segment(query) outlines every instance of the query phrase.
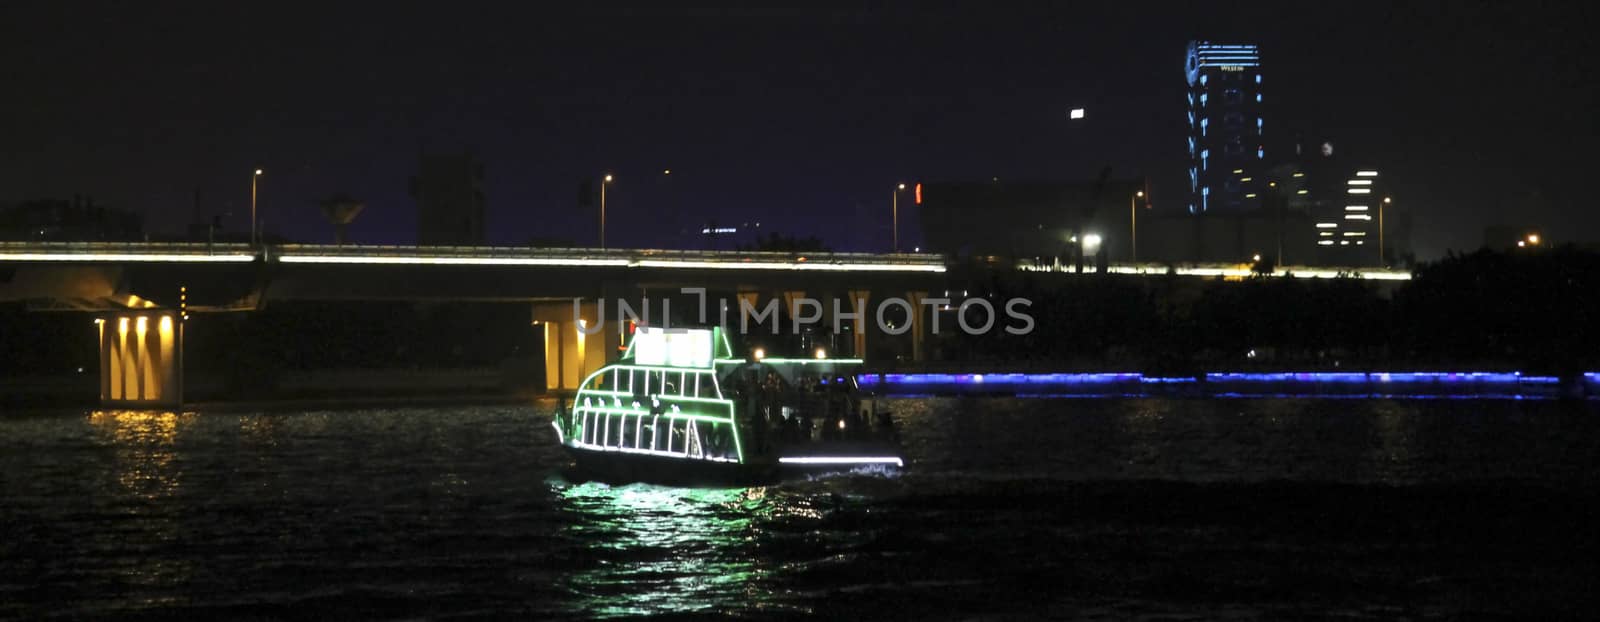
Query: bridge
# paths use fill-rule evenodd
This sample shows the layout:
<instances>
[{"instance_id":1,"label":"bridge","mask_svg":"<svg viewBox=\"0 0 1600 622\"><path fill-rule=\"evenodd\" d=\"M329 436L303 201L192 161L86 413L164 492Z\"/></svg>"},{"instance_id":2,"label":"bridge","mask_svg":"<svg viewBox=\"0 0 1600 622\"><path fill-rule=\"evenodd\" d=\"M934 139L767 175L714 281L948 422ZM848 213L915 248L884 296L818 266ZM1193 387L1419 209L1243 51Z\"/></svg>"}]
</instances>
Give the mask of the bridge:
<instances>
[{"instance_id":1,"label":"bridge","mask_svg":"<svg viewBox=\"0 0 1600 622\"><path fill-rule=\"evenodd\" d=\"M910 354L921 361L928 293L963 288L975 278L965 269L1046 272L1039 278L1081 278L1074 270L1024 263L951 263L938 254L689 251L641 249L204 244L198 243L0 243L0 301L25 301L30 310L93 313L100 328L101 399L110 404L163 405L181 401L184 324L193 314L252 311L276 301L487 301L530 304L530 323L544 334L547 389L570 389L615 350L622 336L614 329L586 339L580 326L616 316L600 300L645 300L680 294L683 288L704 288L710 297L758 309L781 299L787 315L795 315L798 298L818 299L825 306L821 323L832 325L833 309L872 318L865 300L898 297L910 303ZM1248 265L1202 265L1110 264L1103 272L1130 277L1244 278L1255 274ZM1410 278L1408 273L1375 270L1283 268L1275 274L1303 278L1351 277L1391 282ZM866 352L866 320L856 319L847 356Z\"/></svg>"},{"instance_id":2,"label":"bridge","mask_svg":"<svg viewBox=\"0 0 1600 622\"><path fill-rule=\"evenodd\" d=\"M708 294L761 309L780 298L791 315L799 298L842 302L843 313L862 313L865 300L875 295L903 297L913 303L912 328L923 322L925 292L947 288L945 262L940 255L784 252L748 252L562 248L352 246L161 243L0 243L0 301L25 301L31 310L94 313L100 328L102 400L111 404L162 405L181 400L184 324L194 314L257 310L276 301L485 301L530 303L530 322L544 333L548 389L571 389L619 345L621 334L614 330L586 338L579 328L616 315L602 300L630 300L638 311L644 300L681 295L682 288L703 288ZM866 329L856 326L852 352L865 352ZM920 359L921 330L913 330L913 349Z\"/></svg>"}]
</instances>

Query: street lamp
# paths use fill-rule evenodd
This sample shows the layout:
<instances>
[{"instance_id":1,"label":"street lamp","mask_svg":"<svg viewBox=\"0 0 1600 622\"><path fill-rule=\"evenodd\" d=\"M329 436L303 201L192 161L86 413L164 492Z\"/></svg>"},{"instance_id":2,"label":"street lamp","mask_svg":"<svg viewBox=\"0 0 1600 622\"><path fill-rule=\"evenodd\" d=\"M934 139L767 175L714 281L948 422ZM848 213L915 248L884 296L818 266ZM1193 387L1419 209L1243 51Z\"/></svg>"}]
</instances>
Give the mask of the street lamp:
<instances>
[{"instance_id":1,"label":"street lamp","mask_svg":"<svg viewBox=\"0 0 1600 622\"><path fill-rule=\"evenodd\" d=\"M1387 263L1384 248L1384 217L1385 207L1392 204L1392 197L1384 197L1379 205L1378 216L1378 233L1379 267L1387 267Z\"/></svg>"},{"instance_id":2,"label":"street lamp","mask_svg":"<svg viewBox=\"0 0 1600 622\"><path fill-rule=\"evenodd\" d=\"M1141 190L1135 193L1130 199L1130 246L1131 252L1130 263L1137 263L1137 214L1136 207L1137 199L1141 199L1145 196L1145 192Z\"/></svg>"},{"instance_id":3,"label":"street lamp","mask_svg":"<svg viewBox=\"0 0 1600 622\"><path fill-rule=\"evenodd\" d=\"M606 187L613 182L614 178L612 174L608 173L603 176L600 192L600 247L602 250L606 248L605 230L606 226Z\"/></svg>"},{"instance_id":4,"label":"street lamp","mask_svg":"<svg viewBox=\"0 0 1600 622\"><path fill-rule=\"evenodd\" d=\"M259 239L258 230L257 207L257 196L258 178L263 175L263 170L258 168L254 170L252 178L251 203L251 241L252 245L258 243Z\"/></svg>"},{"instance_id":5,"label":"street lamp","mask_svg":"<svg viewBox=\"0 0 1600 622\"><path fill-rule=\"evenodd\" d=\"M898 253L898 195L907 188L904 183L899 183L892 194L892 205L893 251Z\"/></svg>"}]
</instances>

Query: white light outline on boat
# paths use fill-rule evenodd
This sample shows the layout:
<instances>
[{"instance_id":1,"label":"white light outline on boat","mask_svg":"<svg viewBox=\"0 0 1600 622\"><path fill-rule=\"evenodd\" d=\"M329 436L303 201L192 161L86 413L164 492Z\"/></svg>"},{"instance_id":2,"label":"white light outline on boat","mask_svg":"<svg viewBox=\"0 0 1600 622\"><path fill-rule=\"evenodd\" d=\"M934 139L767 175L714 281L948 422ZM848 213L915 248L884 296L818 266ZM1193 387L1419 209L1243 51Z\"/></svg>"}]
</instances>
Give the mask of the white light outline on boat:
<instances>
[{"instance_id":1,"label":"white light outline on boat","mask_svg":"<svg viewBox=\"0 0 1600 622\"><path fill-rule=\"evenodd\" d=\"M674 452L667 452L656 450L639 449L624 447L606 446L596 445L574 440L572 446L577 448L596 451L603 451L668 457L681 460L700 460L712 462L729 463L738 464L737 460L721 457L707 456L695 458L687 458L682 454Z\"/></svg>"},{"instance_id":2,"label":"white light outline on boat","mask_svg":"<svg viewBox=\"0 0 1600 622\"><path fill-rule=\"evenodd\" d=\"M778 462L793 464L893 464L900 467L904 466L903 460L898 457L869 457L847 456L813 456L811 457L780 457Z\"/></svg>"}]
</instances>

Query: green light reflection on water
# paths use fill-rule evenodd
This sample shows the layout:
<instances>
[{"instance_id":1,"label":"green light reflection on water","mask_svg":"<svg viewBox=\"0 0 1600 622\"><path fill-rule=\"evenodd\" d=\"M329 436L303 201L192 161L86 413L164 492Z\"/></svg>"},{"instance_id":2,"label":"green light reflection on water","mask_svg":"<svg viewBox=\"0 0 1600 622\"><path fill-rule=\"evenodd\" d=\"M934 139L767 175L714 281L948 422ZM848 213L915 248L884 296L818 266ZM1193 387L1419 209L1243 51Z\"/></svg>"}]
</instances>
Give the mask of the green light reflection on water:
<instances>
[{"instance_id":1,"label":"green light reflection on water","mask_svg":"<svg viewBox=\"0 0 1600 622\"><path fill-rule=\"evenodd\" d=\"M560 504L574 516L563 534L581 541L580 569L566 579L566 586L577 598L576 607L587 615L603 617L679 613L725 613L738 611L786 609L771 586L775 568L758 553L762 522L775 513L767 488L691 489L641 485L613 486L597 483L558 485L556 491Z\"/></svg>"}]
</instances>

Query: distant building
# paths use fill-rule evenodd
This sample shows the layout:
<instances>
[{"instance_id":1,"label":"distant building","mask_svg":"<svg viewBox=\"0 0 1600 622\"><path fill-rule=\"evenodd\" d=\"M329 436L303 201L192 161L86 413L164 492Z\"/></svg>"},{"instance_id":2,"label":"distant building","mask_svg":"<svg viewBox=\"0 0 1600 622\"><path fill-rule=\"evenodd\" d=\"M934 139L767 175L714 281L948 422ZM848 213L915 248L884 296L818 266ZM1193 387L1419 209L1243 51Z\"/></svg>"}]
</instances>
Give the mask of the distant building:
<instances>
[{"instance_id":1,"label":"distant building","mask_svg":"<svg viewBox=\"0 0 1600 622\"><path fill-rule=\"evenodd\" d=\"M1141 263L1153 262L1174 264L1193 263L1252 263L1258 255L1262 261L1278 265L1317 265L1313 256L1311 239L1303 232L1311 230L1310 216L1305 212L1286 209L1271 197L1264 197L1262 209L1237 212L1219 212L1196 214L1157 212L1139 221L1139 259Z\"/></svg>"},{"instance_id":2,"label":"distant building","mask_svg":"<svg viewBox=\"0 0 1600 622\"><path fill-rule=\"evenodd\" d=\"M1295 238L1308 237L1313 245L1309 258L1297 263L1331 266L1405 266L1412 262L1410 209L1396 200L1388 182L1390 175L1364 161L1352 158L1338 150L1328 138L1296 140L1292 155L1264 175L1270 185L1266 190L1282 201L1289 212L1307 214L1310 218L1310 228L1295 232Z\"/></svg>"},{"instance_id":3,"label":"distant building","mask_svg":"<svg viewBox=\"0 0 1600 622\"><path fill-rule=\"evenodd\" d=\"M418 243L422 245L481 245L485 243L485 196L483 191L484 165L470 154L455 155L422 155L418 174L411 179L410 194L418 203Z\"/></svg>"},{"instance_id":4,"label":"distant building","mask_svg":"<svg viewBox=\"0 0 1600 622\"><path fill-rule=\"evenodd\" d=\"M1090 256L1101 254L1114 261L1126 261L1132 253L1130 239L1135 209L1147 214L1145 198L1138 195L1147 187L1144 179L1105 180L1090 182L1009 181L921 183L919 207L924 251L971 257L986 256L1047 261L1071 257L1079 250L1074 238L1099 242L1081 251Z\"/></svg>"},{"instance_id":5,"label":"distant building","mask_svg":"<svg viewBox=\"0 0 1600 622\"><path fill-rule=\"evenodd\" d=\"M1186 58L1189 176L1188 212L1192 214L1222 211L1237 212L1260 207L1260 177L1266 161L1261 63L1256 45L1215 43L1195 40L1189 44Z\"/></svg>"},{"instance_id":6,"label":"distant building","mask_svg":"<svg viewBox=\"0 0 1600 622\"><path fill-rule=\"evenodd\" d=\"M92 198L76 197L70 200L49 199L27 201L7 206L0 206L0 241L47 241L66 242L89 241L140 241L144 237L142 216L136 213L95 204Z\"/></svg>"}]
</instances>

